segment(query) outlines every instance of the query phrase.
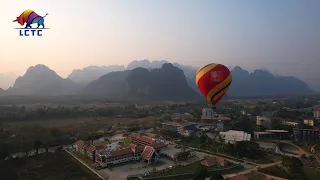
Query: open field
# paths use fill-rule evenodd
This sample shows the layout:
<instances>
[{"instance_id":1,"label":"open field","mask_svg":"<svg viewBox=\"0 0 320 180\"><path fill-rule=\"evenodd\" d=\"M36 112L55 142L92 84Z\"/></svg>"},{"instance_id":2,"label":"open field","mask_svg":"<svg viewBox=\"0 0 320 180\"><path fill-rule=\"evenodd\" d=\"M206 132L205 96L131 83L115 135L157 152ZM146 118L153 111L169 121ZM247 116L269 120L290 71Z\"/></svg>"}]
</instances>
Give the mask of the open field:
<instances>
[{"instance_id":1,"label":"open field","mask_svg":"<svg viewBox=\"0 0 320 180\"><path fill-rule=\"evenodd\" d=\"M49 153L48 155L44 154L31 157L26 157L22 159L13 159L6 161L0 162L0 172L2 180L17 180L15 179L24 180L34 180L38 179L59 180L63 179L68 180L74 180L78 179L85 180L99 180L94 175L75 161L70 158L65 152L59 152L55 153Z\"/></svg>"},{"instance_id":2,"label":"open field","mask_svg":"<svg viewBox=\"0 0 320 180\"><path fill-rule=\"evenodd\" d=\"M9 152L12 153L30 150L35 148L35 141L41 141L40 147L51 146L56 146L73 143L78 139L87 140L95 137L104 135L110 130L122 130L127 127L133 126L140 125L144 127L152 126L158 119L153 117L141 118L124 118L110 117L100 118L98 120L91 117L89 118L58 119L56 120L41 120L21 122L3 123L2 126L9 134L9 136L2 139L0 144L4 144L3 146L8 147Z\"/></svg>"},{"instance_id":3,"label":"open field","mask_svg":"<svg viewBox=\"0 0 320 180\"><path fill-rule=\"evenodd\" d=\"M255 172L251 172L253 173L246 174L246 176L248 179L249 180L286 180L288 179L273 176L264 174L263 173Z\"/></svg>"},{"instance_id":4,"label":"open field","mask_svg":"<svg viewBox=\"0 0 320 180\"><path fill-rule=\"evenodd\" d=\"M60 119L46 120L39 120L23 122L19 122L7 123L8 125L21 126L37 126L45 128L60 128L64 129L73 128L78 129L77 126L94 126L94 125L102 127L105 126L110 126L116 123L122 123L135 124L139 123L144 124L149 124L155 121L156 119L155 117L139 118L136 119L128 118L104 117L99 117L98 119L93 117L86 117L84 118Z\"/></svg>"},{"instance_id":5,"label":"open field","mask_svg":"<svg viewBox=\"0 0 320 180\"><path fill-rule=\"evenodd\" d=\"M319 180L320 178L320 171L318 170L313 171L311 170L305 170L306 178L307 176L308 180Z\"/></svg>"}]
</instances>

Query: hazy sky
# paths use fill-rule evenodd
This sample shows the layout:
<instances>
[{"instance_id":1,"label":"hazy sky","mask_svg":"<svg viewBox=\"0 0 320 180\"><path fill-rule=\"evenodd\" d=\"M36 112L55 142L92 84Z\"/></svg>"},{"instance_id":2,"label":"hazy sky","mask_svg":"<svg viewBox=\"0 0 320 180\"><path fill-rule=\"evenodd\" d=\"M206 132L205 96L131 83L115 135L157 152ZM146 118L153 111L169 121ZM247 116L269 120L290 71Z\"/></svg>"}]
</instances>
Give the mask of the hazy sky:
<instances>
[{"instance_id":1,"label":"hazy sky","mask_svg":"<svg viewBox=\"0 0 320 180\"><path fill-rule=\"evenodd\" d=\"M23 74L30 65L45 64L65 78L73 69L82 68L89 65L96 65L127 64L135 59L166 60L196 66L212 62L223 63L230 66L238 65L249 70L262 67L282 74L295 75L302 78L314 76L320 77L320 72L315 72L320 66L320 0L314 0L209 0L50 0L0 0L0 15L1 28L0 39L0 73L13 72L19 75ZM31 9L40 15L50 14L45 18L45 24L50 29L45 31L42 37L20 37L18 30L14 29L21 25L11 22L26 9Z\"/></svg>"}]
</instances>

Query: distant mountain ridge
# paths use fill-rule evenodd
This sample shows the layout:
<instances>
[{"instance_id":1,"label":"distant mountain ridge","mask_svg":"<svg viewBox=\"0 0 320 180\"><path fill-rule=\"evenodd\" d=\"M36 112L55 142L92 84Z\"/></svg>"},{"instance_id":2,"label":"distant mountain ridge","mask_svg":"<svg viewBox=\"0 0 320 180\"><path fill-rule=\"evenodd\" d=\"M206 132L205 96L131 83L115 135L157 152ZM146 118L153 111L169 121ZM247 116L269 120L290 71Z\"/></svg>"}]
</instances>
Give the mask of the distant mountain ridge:
<instances>
[{"instance_id":1,"label":"distant mountain ridge","mask_svg":"<svg viewBox=\"0 0 320 180\"><path fill-rule=\"evenodd\" d=\"M125 66L121 65L112 65L108 66L89 66L82 69L73 70L73 72L66 78L75 82L83 84L86 84L92 81L97 79L102 76L108 73L116 71L121 71L125 70Z\"/></svg>"},{"instance_id":2,"label":"distant mountain ridge","mask_svg":"<svg viewBox=\"0 0 320 180\"><path fill-rule=\"evenodd\" d=\"M280 76L276 76L272 74L267 70L263 69L255 70L254 72L250 73L237 65L231 72L233 77L233 81L227 94L231 96L258 96L279 95L302 94L309 93L313 92L307 84L297 78L293 77Z\"/></svg>"},{"instance_id":3,"label":"distant mountain ridge","mask_svg":"<svg viewBox=\"0 0 320 180\"><path fill-rule=\"evenodd\" d=\"M61 78L56 72L50 69L44 65L35 65L37 66L32 66L28 68L28 69L24 75L17 78L13 86L9 88L6 92L6 94L21 95L37 95L42 96L60 95L73 94L79 90L80 86L70 80Z\"/></svg>"},{"instance_id":4,"label":"distant mountain ridge","mask_svg":"<svg viewBox=\"0 0 320 180\"><path fill-rule=\"evenodd\" d=\"M46 96L82 94L82 95L104 97L123 99L141 99L154 100L195 99L199 98L200 93L195 83L196 69L190 66L179 65L178 63L171 64L164 60L152 62L148 60L134 61L125 68L124 66L107 66L103 67L93 66L73 71L67 79L62 78L55 72L44 65L38 65L30 67L23 76L17 78L13 86L5 91L0 89L0 93L11 95L27 95ZM294 77L276 76L264 69L259 69L250 73L238 66L232 69L233 80L227 95L231 97L247 97L277 95L304 94L313 92L306 83ZM91 81L88 80L94 78L100 74L103 75ZM104 74L105 70L110 72ZM76 79L75 82L70 79Z\"/></svg>"},{"instance_id":5,"label":"distant mountain ridge","mask_svg":"<svg viewBox=\"0 0 320 180\"><path fill-rule=\"evenodd\" d=\"M182 70L172 65L173 64L166 63L160 68L153 69L149 71L148 69L139 67L132 70L127 70L120 72L112 72L103 76L96 80L90 83L84 88L83 93L85 95L95 96L114 97L122 97L127 99L131 99L166 100L189 100L200 99L200 96L196 93L189 87L187 83L186 78Z\"/></svg>"}]
</instances>

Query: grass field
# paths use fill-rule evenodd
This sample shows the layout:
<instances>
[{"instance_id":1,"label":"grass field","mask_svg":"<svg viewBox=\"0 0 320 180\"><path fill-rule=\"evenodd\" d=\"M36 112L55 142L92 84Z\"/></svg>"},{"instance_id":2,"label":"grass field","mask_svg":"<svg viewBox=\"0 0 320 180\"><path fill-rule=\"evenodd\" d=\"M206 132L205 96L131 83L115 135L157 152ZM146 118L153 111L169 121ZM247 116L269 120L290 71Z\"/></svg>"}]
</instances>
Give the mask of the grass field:
<instances>
[{"instance_id":1,"label":"grass field","mask_svg":"<svg viewBox=\"0 0 320 180\"><path fill-rule=\"evenodd\" d=\"M46 156L45 154L31 157L27 157L22 159L14 159L6 161L0 163L0 168L1 180L38 180L42 179L51 180L59 180L63 179L68 180L99 180L94 175L71 158L64 152L58 152L54 153L50 153Z\"/></svg>"},{"instance_id":2,"label":"grass field","mask_svg":"<svg viewBox=\"0 0 320 180\"><path fill-rule=\"evenodd\" d=\"M117 123L126 124L147 124L145 125L152 123L157 119L153 117L141 118L137 119L127 118L105 117L101 117L98 119L91 117L87 117L85 118L80 118L64 119L44 120L40 120L21 122L8 123L7 125L12 126L18 127L25 126L38 126L44 128L58 128L62 130L67 130L82 129L82 127L94 127L101 128L111 126Z\"/></svg>"},{"instance_id":3,"label":"grass field","mask_svg":"<svg viewBox=\"0 0 320 180\"><path fill-rule=\"evenodd\" d=\"M6 139L1 139L1 143L9 147L9 150L11 153L23 151L34 148L34 141L38 140L43 143L42 147L44 147L46 143L50 146L55 146L73 143L78 139L86 140L94 136L103 135L111 129L114 130L120 130L131 125L140 125L144 127L152 126L158 119L154 117L142 118L132 118L134 119L126 118L100 118L99 120L92 118L56 119L58 120L41 120L21 122L17 122L2 124L5 130L10 133L10 137L4 138Z\"/></svg>"},{"instance_id":4,"label":"grass field","mask_svg":"<svg viewBox=\"0 0 320 180\"><path fill-rule=\"evenodd\" d=\"M307 176L308 180L319 180L320 178L320 171L318 170L313 171L311 170L305 170L306 178Z\"/></svg>"},{"instance_id":5,"label":"grass field","mask_svg":"<svg viewBox=\"0 0 320 180\"><path fill-rule=\"evenodd\" d=\"M284 169L278 166L271 166L271 167L260 169L259 168L259 172L266 174L268 174L274 176L283 178L287 178L289 175Z\"/></svg>"},{"instance_id":6,"label":"grass field","mask_svg":"<svg viewBox=\"0 0 320 180\"><path fill-rule=\"evenodd\" d=\"M268 180L268 178L264 175L259 173L253 172L252 173L246 174L246 176L248 179L249 180Z\"/></svg>"}]
</instances>

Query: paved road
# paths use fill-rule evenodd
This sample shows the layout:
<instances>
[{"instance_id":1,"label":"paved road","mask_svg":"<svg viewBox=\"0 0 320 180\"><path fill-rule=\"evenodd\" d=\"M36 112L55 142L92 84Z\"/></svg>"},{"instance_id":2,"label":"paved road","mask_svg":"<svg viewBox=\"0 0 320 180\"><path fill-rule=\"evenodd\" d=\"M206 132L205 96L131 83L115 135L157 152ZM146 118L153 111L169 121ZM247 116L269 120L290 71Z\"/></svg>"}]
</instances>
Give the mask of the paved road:
<instances>
[{"instance_id":1,"label":"paved road","mask_svg":"<svg viewBox=\"0 0 320 180\"><path fill-rule=\"evenodd\" d=\"M102 169L105 170L109 175L109 179L112 180L125 180L129 175L144 174L144 173L152 171L155 167L157 171L162 170L168 168L168 166L173 166L175 165L174 162L168 159L164 158L160 158L157 160L162 162L162 163L158 165L155 165L155 163L151 164L151 166L145 166L148 164L139 162L134 163L124 164L119 166L108 168Z\"/></svg>"}]
</instances>

